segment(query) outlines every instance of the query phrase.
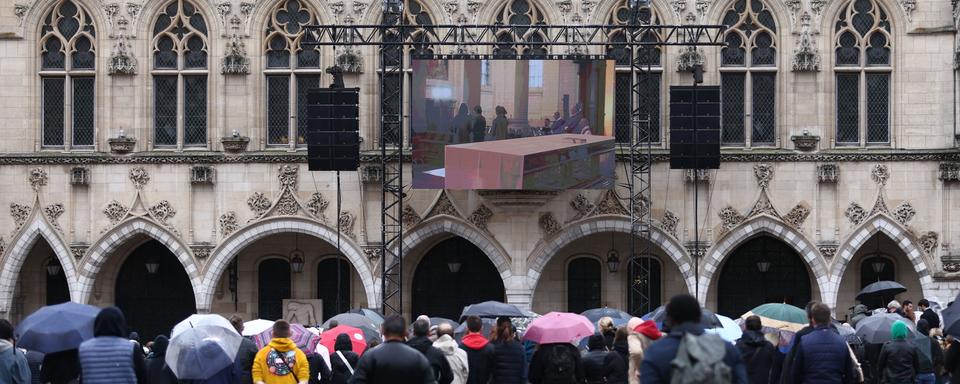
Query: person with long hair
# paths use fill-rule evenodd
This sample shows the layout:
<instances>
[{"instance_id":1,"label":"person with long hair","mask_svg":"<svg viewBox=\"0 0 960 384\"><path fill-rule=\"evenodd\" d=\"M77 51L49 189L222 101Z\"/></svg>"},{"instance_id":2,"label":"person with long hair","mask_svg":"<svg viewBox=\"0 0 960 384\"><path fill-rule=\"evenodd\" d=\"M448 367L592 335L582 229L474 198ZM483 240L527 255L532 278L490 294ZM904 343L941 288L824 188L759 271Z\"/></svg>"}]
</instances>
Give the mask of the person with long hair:
<instances>
[{"instance_id":1,"label":"person with long hair","mask_svg":"<svg viewBox=\"0 0 960 384\"><path fill-rule=\"evenodd\" d=\"M607 316L604 316L599 319L597 323L597 329L599 334L603 336L604 340L604 344L607 350L612 351L613 349L613 344L615 336L617 329L614 325L612 318Z\"/></svg>"},{"instance_id":2,"label":"person with long hair","mask_svg":"<svg viewBox=\"0 0 960 384\"><path fill-rule=\"evenodd\" d=\"M524 349L520 342L516 339L514 330L509 318L499 318L496 327L491 334L490 341L494 348L494 363L491 375L492 382L500 384L521 384L526 383L525 368L527 363Z\"/></svg>"}]
</instances>

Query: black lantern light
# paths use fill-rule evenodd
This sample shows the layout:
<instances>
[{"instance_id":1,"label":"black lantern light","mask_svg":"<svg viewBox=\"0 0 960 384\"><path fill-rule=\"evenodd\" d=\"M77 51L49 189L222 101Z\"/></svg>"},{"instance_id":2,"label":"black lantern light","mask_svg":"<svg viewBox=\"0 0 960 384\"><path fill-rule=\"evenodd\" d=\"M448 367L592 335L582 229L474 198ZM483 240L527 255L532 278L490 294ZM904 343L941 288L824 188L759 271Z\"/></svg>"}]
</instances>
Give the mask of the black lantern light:
<instances>
[{"instance_id":1,"label":"black lantern light","mask_svg":"<svg viewBox=\"0 0 960 384\"><path fill-rule=\"evenodd\" d=\"M50 258L46 263L45 267L46 271L49 276L56 276L61 272L62 268L60 264L54 258Z\"/></svg>"},{"instance_id":2,"label":"black lantern light","mask_svg":"<svg viewBox=\"0 0 960 384\"><path fill-rule=\"evenodd\" d=\"M614 273L618 272L620 265L620 260L618 252L614 246L614 238L615 234L613 232L611 235L611 247L607 254L606 261L609 273Z\"/></svg>"}]
</instances>

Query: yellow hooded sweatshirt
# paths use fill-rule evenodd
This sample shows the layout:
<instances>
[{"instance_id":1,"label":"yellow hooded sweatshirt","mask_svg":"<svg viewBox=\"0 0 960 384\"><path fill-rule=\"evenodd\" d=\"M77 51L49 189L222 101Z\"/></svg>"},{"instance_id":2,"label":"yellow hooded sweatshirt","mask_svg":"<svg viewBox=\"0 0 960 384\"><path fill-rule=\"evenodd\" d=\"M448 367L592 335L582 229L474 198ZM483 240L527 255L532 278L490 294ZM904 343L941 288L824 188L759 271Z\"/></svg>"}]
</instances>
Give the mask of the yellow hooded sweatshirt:
<instances>
[{"instance_id":1,"label":"yellow hooded sweatshirt","mask_svg":"<svg viewBox=\"0 0 960 384\"><path fill-rule=\"evenodd\" d=\"M273 338L269 344L257 353L252 368L253 383L274 384L295 384L308 382L310 373L309 364L305 354L288 338Z\"/></svg>"}]
</instances>

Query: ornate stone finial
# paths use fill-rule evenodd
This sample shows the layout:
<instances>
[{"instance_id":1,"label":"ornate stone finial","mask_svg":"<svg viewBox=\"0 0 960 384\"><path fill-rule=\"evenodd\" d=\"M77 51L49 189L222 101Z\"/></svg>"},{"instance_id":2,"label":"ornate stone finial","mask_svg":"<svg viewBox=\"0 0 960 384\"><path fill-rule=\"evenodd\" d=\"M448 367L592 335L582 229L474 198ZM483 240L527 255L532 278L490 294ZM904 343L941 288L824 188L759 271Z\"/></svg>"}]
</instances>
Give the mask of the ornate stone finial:
<instances>
[{"instance_id":1,"label":"ornate stone finial","mask_svg":"<svg viewBox=\"0 0 960 384\"><path fill-rule=\"evenodd\" d=\"M30 8L30 5L18 3L19 4L14 4L13 11L14 14L17 18L18 22L18 26L23 26L24 19L26 15Z\"/></svg>"},{"instance_id":2,"label":"ornate stone finial","mask_svg":"<svg viewBox=\"0 0 960 384\"><path fill-rule=\"evenodd\" d=\"M355 216L351 213L347 211L342 211L339 217L339 230L344 234L351 238L356 238L354 231Z\"/></svg>"},{"instance_id":3,"label":"ornate stone finial","mask_svg":"<svg viewBox=\"0 0 960 384\"><path fill-rule=\"evenodd\" d=\"M251 220L258 218L265 214L270 207L271 203L262 192L254 192L247 200L247 204L250 209L254 214L254 218L251 218Z\"/></svg>"},{"instance_id":4,"label":"ornate stone finial","mask_svg":"<svg viewBox=\"0 0 960 384\"><path fill-rule=\"evenodd\" d=\"M551 212L543 212L539 218L538 223L545 237L549 237L559 232L561 228L559 223Z\"/></svg>"},{"instance_id":5,"label":"ornate stone finial","mask_svg":"<svg viewBox=\"0 0 960 384\"><path fill-rule=\"evenodd\" d=\"M912 13L916 10L917 6L917 0L900 0L898 1L904 12L908 22L912 22Z\"/></svg>"},{"instance_id":6,"label":"ornate stone finial","mask_svg":"<svg viewBox=\"0 0 960 384\"><path fill-rule=\"evenodd\" d=\"M768 188L769 184L772 180L774 175L774 169L772 165L765 163L762 163L754 165L753 170L759 186L763 189Z\"/></svg>"},{"instance_id":7,"label":"ornate stone finial","mask_svg":"<svg viewBox=\"0 0 960 384\"><path fill-rule=\"evenodd\" d=\"M41 187L47 185L48 179L48 174L44 169L40 168L34 168L29 171L29 176L28 181L32 188L35 192L39 192Z\"/></svg>"},{"instance_id":8,"label":"ornate stone finial","mask_svg":"<svg viewBox=\"0 0 960 384\"><path fill-rule=\"evenodd\" d=\"M669 210L665 210L663 219L661 221L661 229L672 236L677 237L677 226L680 220L678 216Z\"/></svg>"},{"instance_id":9,"label":"ornate stone finial","mask_svg":"<svg viewBox=\"0 0 960 384\"><path fill-rule=\"evenodd\" d=\"M951 182L956 182L960 181L960 162L945 162L939 164L938 179L944 183Z\"/></svg>"},{"instance_id":10,"label":"ornate stone finial","mask_svg":"<svg viewBox=\"0 0 960 384\"><path fill-rule=\"evenodd\" d=\"M191 249L195 257L200 260L203 260L209 257L214 247L212 244L195 244L190 246Z\"/></svg>"},{"instance_id":11,"label":"ornate stone finial","mask_svg":"<svg viewBox=\"0 0 960 384\"><path fill-rule=\"evenodd\" d=\"M677 58L677 72L689 72L697 65L703 66L706 62L704 52L694 47L688 47L683 50Z\"/></svg>"},{"instance_id":12,"label":"ornate stone finial","mask_svg":"<svg viewBox=\"0 0 960 384\"><path fill-rule=\"evenodd\" d=\"M808 205L802 202L792 208L783 218L786 223L797 229L802 229L802 226L805 220L809 215L811 211Z\"/></svg>"},{"instance_id":13,"label":"ornate stone finial","mask_svg":"<svg viewBox=\"0 0 960 384\"><path fill-rule=\"evenodd\" d=\"M409 205L405 205L402 210L401 215L401 219L404 228L409 228L414 226L418 224L421 220L421 218L417 212Z\"/></svg>"},{"instance_id":14,"label":"ornate stone finial","mask_svg":"<svg viewBox=\"0 0 960 384\"><path fill-rule=\"evenodd\" d=\"M295 165L283 165L279 167L278 179L280 183L281 188L295 189L297 188L297 184L299 169L299 167Z\"/></svg>"},{"instance_id":15,"label":"ornate stone finial","mask_svg":"<svg viewBox=\"0 0 960 384\"><path fill-rule=\"evenodd\" d=\"M489 231L487 225L492 217L493 213L489 208L482 204L478 208L471 213L467 220L482 230Z\"/></svg>"},{"instance_id":16,"label":"ornate stone finial","mask_svg":"<svg viewBox=\"0 0 960 384\"><path fill-rule=\"evenodd\" d=\"M87 244L70 244L70 250L75 260L81 260L89 247Z\"/></svg>"},{"instance_id":17,"label":"ornate stone finial","mask_svg":"<svg viewBox=\"0 0 960 384\"><path fill-rule=\"evenodd\" d=\"M345 50L337 56L336 63L342 69L343 73L363 73L363 57L349 46L347 46Z\"/></svg>"},{"instance_id":18,"label":"ornate stone finial","mask_svg":"<svg viewBox=\"0 0 960 384\"><path fill-rule=\"evenodd\" d=\"M687 5L687 0L671 0L670 3L671 8L679 20L681 15L686 11Z\"/></svg>"},{"instance_id":19,"label":"ornate stone finial","mask_svg":"<svg viewBox=\"0 0 960 384\"><path fill-rule=\"evenodd\" d=\"M834 257L838 249L838 244L834 243L823 243L818 245L818 249L825 258L830 259Z\"/></svg>"},{"instance_id":20,"label":"ornate stone finial","mask_svg":"<svg viewBox=\"0 0 960 384\"><path fill-rule=\"evenodd\" d=\"M727 206L719 211L718 214L721 221L721 225L723 229L727 231L731 230L744 221L745 218L735 209L733 207Z\"/></svg>"},{"instance_id":21,"label":"ornate stone finial","mask_svg":"<svg viewBox=\"0 0 960 384\"><path fill-rule=\"evenodd\" d=\"M909 202L902 202L891 212L891 216L902 225L905 225L916 215L916 211Z\"/></svg>"},{"instance_id":22,"label":"ornate stone finial","mask_svg":"<svg viewBox=\"0 0 960 384\"><path fill-rule=\"evenodd\" d=\"M10 203L10 214L14 221L15 227L15 231L19 230L26 222L32 211L32 207L26 205L15 203Z\"/></svg>"},{"instance_id":23,"label":"ornate stone finial","mask_svg":"<svg viewBox=\"0 0 960 384\"><path fill-rule=\"evenodd\" d=\"M792 60L792 70L795 72L818 72L820 68L821 60L819 51L808 27L805 27L803 32L801 33L797 47L794 50Z\"/></svg>"},{"instance_id":24,"label":"ornate stone finial","mask_svg":"<svg viewBox=\"0 0 960 384\"><path fill-rule=\"evenodd\" d=\"M127 215L128 209L122 204L116 200L111 200L102 211L112 224L115 224L121 220Z\"/></svg>"},{"instance_id":25,"label":"ornate stone finial","mask_svg":"<svg viewBox=\"0 0 960 384\"><path fill-rule=\"evenodd\" d=\"M890 176L890 174L887 166L883 164L876 164L871 171L871 177L876 184L881 187L885 186Z\"/></svg>"},{"instance_id":26,"label":"ornate stone finial","mask_svg":"<svg viewBox=\"0 0 960 384\"><path fill-rule=\"evenodd\" d=\"M920 246L924 253L929 256L933 256L936 251L939 241L939 233L931 231L927 231L921 235L918 241Z\"/></svg>"},{"instance_id":27,"label":"ornate stone finial","mask_svg":"<svg viewBox=\"0 0 960 384\"><path fill-rule=\"evenodd\" d=\"M63 231L59 224L58 219L65 211L63 204L57 203L49 205L44 208L44 213L52 226L57 230L63 233Z\"/></svg>"},{"instance_id":28,"label":"ornate stone finial","mask_svg":"<svg viewBox=\"0 0 960 384\"><path fill-rule=\"evenodd\" d=\"M867 216L867 211L861 206L855 202L851 202L847 209L844 211L844 216L848 218L852 224L857 225L861 224L865 220Z\"/></svg>"},{"instance_id":29,"label":"ornate stone finial","mask_svg":"<svg viewBox=\"0 0 960 384\"><path fill-rule=\"evenodd\" d=\"M245 16L249 16L255 8L256 7L256 3L254 3L242 1L240 4L239 9L240 9L240 13Z\"/></svg>"},{"instance_id":30,"label":"ornate stone finial","mask_svg":"<svg viewBox=\"0 0 960 384\"><path fill-rule=\"evenodd\" d=\"M136 74L137 62L135 58L130 52L132 49L129 42L129 37L123 34L122 34L116 38L113 50L108 62L108 74L113 75L132 75Z\"/></svg>"},{"instance_id":31,"label":"ornate stone finial","mask_svg":"<svg viewBox=\"0 0 960 384\"><path fill-rule=\"evenodd\" d=\"M576 218L584 217L590 213L594 208L594 204L587 199L583 194L579 193L571 200L570 205L577 213Z\"/></svg>"},{"instance_id":32,"label":"ornate stone finial","mask_svg":"<svg viewBox=\"0 0 960 384\"><path fill-rule=\"evenodd\" d=\"M146 170L142 167L136 167L129 170L129 178L134 185L136 189L140 190L150 181L150 177Z\"/></svg>"},{"instance_id":33,"label":"ornate stone finial","mask_svg":"<svg viewBox=\"0 0 960 384\"><path fill-rule=\"evenodd\" d=\"M308 211L313 215L317 217L321 218L322 221L326 222L325 212L329 205L329 203L320 192L314 192L311 196L306 205Z\"/></svg>"},{"instance_id":34,"label":"ornate stone finial","mask_svg":"<svg viewBox=\"0 0 960 384\"><path fill-rule=\"evenodd\" d=\"M172 206L167 200L162 200L156 204L152 206L148 209L149 213L159 222L162 224L167 225L167 220L175 216L176 210Z\"/></svg>"},{"instance_id":35,"label":"ornate stone finial","mask_svg":"<svg viewBox=\"0 0 960 384\"><path fill-rule=\"evenodd\" d=\"M219 224L222 237L226 237L237 230L239 226L238 220L235 211L229 211L225 213L220 215L219 220Z\"/></svg>"},{"instance_id":36,"label":"ornate stone finial","mask_svg":"<svg viewBox=\"0 0 960 384\"><path fill-rule=\"evenodd\" d=\"M839 179L839 167L834 163L830 163L828 164L822 164L817 166L817 175L819 183L836 183Z\"/></svg>"},{"instance_id":37,"label":"ornate stone finial","mask_svg":"<svg viewBox=\"0 0 960 384\"><path fill-rule=\"evenodd\" d=\"M246 75L250 73L249 65L251 61L246 56L246 51L245 46L239 34L235 32L231 36L228 41L225 51L225 55L222 60L221 73L225 75Z\"/></svg>"}]
</instances>

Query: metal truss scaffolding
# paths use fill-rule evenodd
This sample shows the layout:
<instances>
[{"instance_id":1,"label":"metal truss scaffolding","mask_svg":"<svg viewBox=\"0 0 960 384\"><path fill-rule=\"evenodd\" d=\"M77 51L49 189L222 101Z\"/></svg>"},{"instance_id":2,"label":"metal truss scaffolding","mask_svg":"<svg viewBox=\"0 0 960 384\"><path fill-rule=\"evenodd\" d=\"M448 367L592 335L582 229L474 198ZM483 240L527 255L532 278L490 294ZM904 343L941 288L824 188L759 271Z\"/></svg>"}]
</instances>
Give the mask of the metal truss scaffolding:
<instances>
[{"instance_id":1,"label":"metal truss scaffolding","mask_svg":"<svg viewBox=\"0 0 960 384\"><path fill-rule=\"evenodd\" d=\"M306 34L301 44L305 46L377 46L379 51L380 99L379 109L380 119L379 145L381 166L383 170L381 197L381 310L386 315L403 313L402 286L403 253L402 249L403 163L404 132L403 123L404 72L408 63L405 57L408 50L418 58L473 59L603 58L607 55L575 54L590 52L592 47L605 52L612 48L623 48L633 55L631 62L631 142L620 147L621 155L628 156L629 168L625 185L630 195L626 196L631 213L631 252L627 264L631 269L643 252L637 252L637 240L649 240L651 221L649 205L650 200L652 160L651 133L660 127L651 127L649 116L642 109L649 71L638 55L641 49L653 46L721 46L725 27L720 25L660 25L644 24L636 16L629 25L510 25L502 24L480 25L412 25L405 23L402 16L404 0L383 0L382 25L316 25L306 27ZM649 281L650 264L639 262L639 280ZM616 31L626 31L627 41L613 41L608 37ZM501 42L497 37L506 34L513 36L539 36L535 39L524 38ZM650 289L634 292L649 303ZM486 47L492 54L473 53L480 47ZM639 13L639 2L634 1L634 15ZM550 54L562 46L565 54ZM641 247L649 247L650 241L641 241ZM449 47L447 53L439 52L441 47ZM659 39L646 38L655 34Z\"/></svg>"}]
</instances>

